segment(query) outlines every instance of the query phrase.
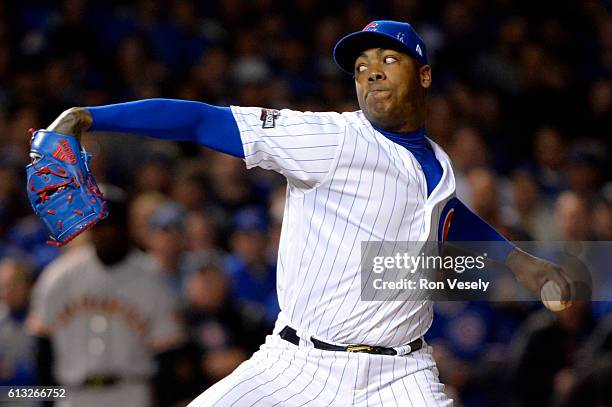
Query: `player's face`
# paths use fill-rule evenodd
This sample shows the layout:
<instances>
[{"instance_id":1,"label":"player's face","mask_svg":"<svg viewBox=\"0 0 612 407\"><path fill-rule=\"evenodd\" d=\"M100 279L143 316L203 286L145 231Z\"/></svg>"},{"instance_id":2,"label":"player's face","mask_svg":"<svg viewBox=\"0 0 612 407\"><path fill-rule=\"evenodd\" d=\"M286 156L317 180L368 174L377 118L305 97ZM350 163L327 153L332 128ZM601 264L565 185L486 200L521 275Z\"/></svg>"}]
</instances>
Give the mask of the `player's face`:
<instances>
[{"instance_id":1,"label":"player's face","mask_svg":"<svg viewBox=\"0 0 612 407\"><path fill-rule=\"evenodd\" d=\"M390 49L373 48L362 52L355 62L355 78L358 101L361 109L370 122L380 128L392 131L410 131L410 119L424 104L424 90L431 85L431 70L429 65L419 66L415 60L405 53Z\"/></svg>"}]
</instances>

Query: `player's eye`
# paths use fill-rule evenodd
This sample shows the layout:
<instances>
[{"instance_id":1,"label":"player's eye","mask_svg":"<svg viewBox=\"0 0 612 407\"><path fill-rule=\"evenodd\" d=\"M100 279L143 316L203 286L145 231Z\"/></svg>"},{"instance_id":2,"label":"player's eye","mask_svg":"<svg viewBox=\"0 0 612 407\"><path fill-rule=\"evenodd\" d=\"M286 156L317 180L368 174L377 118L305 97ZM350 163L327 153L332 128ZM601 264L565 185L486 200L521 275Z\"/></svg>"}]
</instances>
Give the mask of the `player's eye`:
<instances>
[{"instance_id":1,"label":"player's eye","mask_svg":"<svg viewBox=\"0 0 612 407\"><path fill-rule=\"evenodd\" d=\"M365 65L366 64L361 64L357 66L356 69L357 72L363 72L367 69Z\"/></svg>"},{"instance_id":2,"label":"player's eye","mask_svg":"<svg viewBox=\"0 0 612 407\"><path fill-rule=\"evenodd\" d=\"M391 56L387 56L384 58L384 62L387 64L390 64L394 62L396 62L399 60L395 57Z\"/></svg>"}]
</instances>

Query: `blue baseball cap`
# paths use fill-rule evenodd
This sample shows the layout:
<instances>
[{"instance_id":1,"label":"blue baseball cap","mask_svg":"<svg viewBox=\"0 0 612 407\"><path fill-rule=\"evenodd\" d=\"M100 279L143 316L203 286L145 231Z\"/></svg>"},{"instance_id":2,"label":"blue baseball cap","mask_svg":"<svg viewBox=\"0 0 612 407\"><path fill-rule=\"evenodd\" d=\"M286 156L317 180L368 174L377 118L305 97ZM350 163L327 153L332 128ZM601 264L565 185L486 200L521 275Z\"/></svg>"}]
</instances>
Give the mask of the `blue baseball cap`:
<instances>
[{"instance_id":1,"label":"blue baseball cap","mask_svg":"<svg viewBox=\"0 0 612 407\"><path fill-rule=\"evenodd\" d=\"M338 41L333 50L333 56L335 61L341 69L350 74L354 74L354 65L355 61L361 52L370 48L383 48L396 49L414 57L422 66L427 64L427 55L425 43L410 24L406 23L389 20L380 20L369 23L360 31L349 34Z\"/></svg>"}]
</instances>

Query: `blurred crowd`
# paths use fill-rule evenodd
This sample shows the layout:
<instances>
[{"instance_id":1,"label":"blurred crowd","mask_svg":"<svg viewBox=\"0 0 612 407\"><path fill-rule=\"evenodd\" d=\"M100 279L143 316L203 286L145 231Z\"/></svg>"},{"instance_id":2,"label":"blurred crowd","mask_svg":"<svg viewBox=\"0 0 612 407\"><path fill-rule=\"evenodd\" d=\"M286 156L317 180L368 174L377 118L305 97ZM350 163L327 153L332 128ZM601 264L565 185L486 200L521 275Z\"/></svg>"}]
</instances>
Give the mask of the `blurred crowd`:
<instances>
[{"instance_id":1,"label":"blurred crowd","mask_svg":"<svg viewBox=\"0 0 612 407\"><path fill-rule=\"evenodd\" d=\"M0 1L0 362L0 385L32 384L38 381L35 344L25 328L32 287L48 264L89 244L87 235L62 250L45 244L48 235L27 204L23 166L28 163L29 128L44 128L66 108L157 97L189 99L218 104L323 111L358 110L352 79L342 74L330 57L335 42L345 33L358 30L373 19L388 18L412 22L426 41L433 74L427 135L445 148L454 163L458 196L511 240L545 240L612 241L612 4L607 0L544 1L510 0L394 0L386 1L258 0L174 1L33 0L18 2ZM172 358L175 385L169 391L165 375L154 380L160 405L174 405L195 396L231 371L263 342L279 311L275 291L275 265L286 187L282 176L257 169L246 171L243 161L187 143L170 143L123 135L98 133L85 135L83 145L94 154L93 170L98 183L118 186L129 194L129 241L152 258L176 297L186 338L179 355ZM555 315L533 302L509 303L451 302L436 304L436 319L427 339L433 344L442 381L459 406L565 406L612 405L612 324L606 303L582 303Z\"/></svg>"}]
</instances>

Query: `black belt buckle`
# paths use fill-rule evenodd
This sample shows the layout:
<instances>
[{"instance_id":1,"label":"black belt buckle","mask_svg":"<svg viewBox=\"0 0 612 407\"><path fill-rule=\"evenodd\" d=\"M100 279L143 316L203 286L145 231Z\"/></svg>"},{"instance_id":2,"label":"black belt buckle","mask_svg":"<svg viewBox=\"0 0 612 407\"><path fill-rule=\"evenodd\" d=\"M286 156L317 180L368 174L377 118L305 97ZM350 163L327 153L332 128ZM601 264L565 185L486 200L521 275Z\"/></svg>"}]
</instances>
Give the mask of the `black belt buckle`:
<instances>
[{"instance_id":1,"label":"black belt buckle","mask_svg":"<svg viewBox=\"0 0 612 407\"><path fill-rule=\"evenodd\" d=\"M348 345L346 351L349 352L353 352L357 353L360 352L378 355L385 355L392 356L397 355L397 351L395 349L391 348L375 346L363 345Z\"/></svg>"}]
</instances>

